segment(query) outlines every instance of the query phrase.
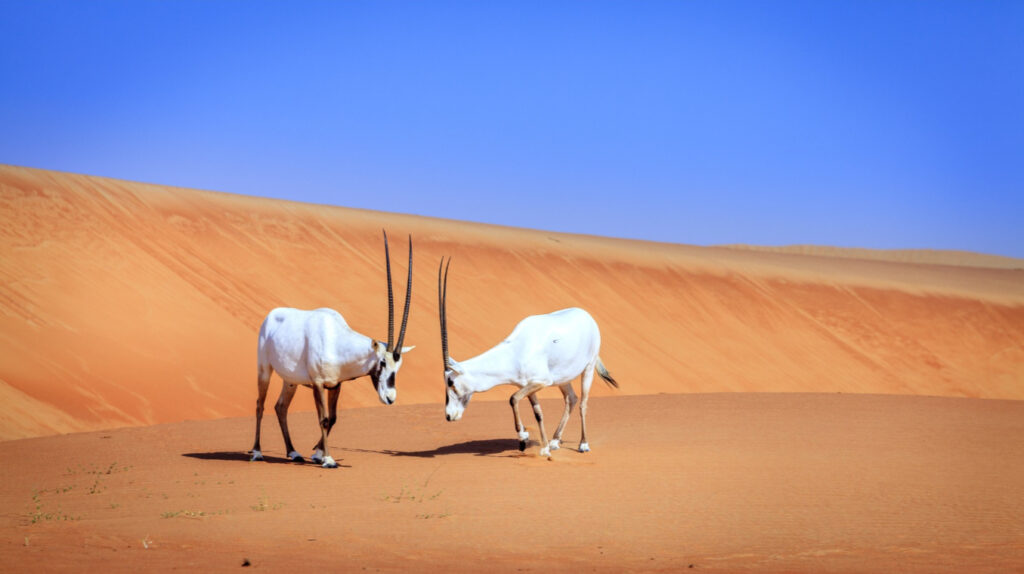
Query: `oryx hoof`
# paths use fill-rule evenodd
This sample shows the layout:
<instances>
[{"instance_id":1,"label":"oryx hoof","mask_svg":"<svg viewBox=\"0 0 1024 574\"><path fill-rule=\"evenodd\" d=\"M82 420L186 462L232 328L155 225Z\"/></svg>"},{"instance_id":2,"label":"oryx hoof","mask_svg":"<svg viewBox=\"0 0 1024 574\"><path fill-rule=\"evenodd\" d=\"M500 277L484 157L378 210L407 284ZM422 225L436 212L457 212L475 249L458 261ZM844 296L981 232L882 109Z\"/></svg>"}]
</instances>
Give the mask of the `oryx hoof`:
<instances>
[{"instance_id":1,"label":"oryx hoof","mask_svg":"<svg viewBox=\"0 0 1024 574\"><path fill-rule=\"evenodd\" d=\"M590 451L590 448L588 443L581 443L579 446L579 452L581 453L585 453Z\"/></svg>"},{"instance_id":2,"label":"oryx hoof","mask_svg":"<svg viewBox=\"0 0 1024 574\"><path fill-rule=\"evenodd\" d=\"M295 451L291 451L288 455L288 458L292 460L293 462L304 463L305 461L304 457L299 453Z\"/></svg>"},{"instance_id":3,"label":"oryx hoof","mask_svg":"<svg viewBox=\"0 0 1024 574\"><path fill-rule=\"evenodd\" d=\"M264 460L261 451L257 450L253 450L252 453L251 461L260 461Z\"/></svg>"},{"instance_id":4,"label":"oryx hoof","mask_svg":"<svg viewBox=\"0 0 1024 574\"><path fill-rule=\"evenodd\" d=\"M540 449L539 454L540 457L545 457L549 459L550 460L552 459L551 452L549 447L544 447Z\"/></svg>"},{"instance_id":5,"label":"oryx hoof","mask_svg":"<svg viewBox=\"0 0 1024 574\"><path fill-rule=\"evenodd\" d=\"M560 439L554 439L549 442L549 446L550 450L556 450L560 449Z\"/></svg>"},{"instance_id":6,"label":"oryx hoof","mask_svg":"<svg viewBox=\"0 0 1024 574\"><path fill-rule=\"evenodd\" d=\"M334 459L330 456L325 456L323 459L322 468L337 468L338 465Z\"/></svg>"},{"instance_id":7,"label":"oryx hoof","mask_svg":"<svg viewBox=\"0 0 1024 574\"><path fill-rule=\"evenodd\" d=\"M324 460L322 451L318 450L312 454L310 459L312 463L317 464L323 464Z\"/></svg>"},{"instance_id":8,"label":"oryx hoof","mask_svg":"<svg viewBox=\"0 0 1024 574\"><path fill-rule=\"evenodd\" d=\"M518 432L519 442L519 451L525 451L527 444L528 439L529 441L529 431L523 430Z\"/></svg>"}]
</instances>

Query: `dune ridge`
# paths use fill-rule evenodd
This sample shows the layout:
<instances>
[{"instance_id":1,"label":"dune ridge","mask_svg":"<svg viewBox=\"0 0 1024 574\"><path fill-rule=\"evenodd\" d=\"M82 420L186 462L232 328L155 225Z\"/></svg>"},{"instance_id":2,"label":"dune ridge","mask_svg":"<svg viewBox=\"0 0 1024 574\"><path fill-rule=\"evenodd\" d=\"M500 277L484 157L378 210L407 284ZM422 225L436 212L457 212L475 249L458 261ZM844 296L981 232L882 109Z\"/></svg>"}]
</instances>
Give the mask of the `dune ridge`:
<instances>
[{"instance_id":1,"label":"dune ridge","mask_svg":"<svg viewBox=\"0 0 1024 574\"><path fill-rule=\"evenodd\" d=\"M718 392L844 392L1024 400L1024 260L1001 267L847 258L824 251L812 254L663 244L554 233L232 195L0 165L0 393L10 405L0 421L0 439L126 426L252 415L255 392L255 338L261 319L275 306L336 308L359 332L382 339L387 328L381 228L391 236L395 276L404 277L404 237L411 233L415 248L413 300L407 343L416 345L399 376L399 403L443 402L436 309L436 264L442 255L453 255L448 303L452 355L458 359L480 353L501 340L523 316L574 306L587 308L602 327L602 358L622 385L617 392L595 385L595 395ZM368 382L347 383L341 397L344 408L378 404ZM312 410L308 393L299 394L293 409ZM474 400L508 399L497 390Z\"/></svg>"},{"instance_id":2,"label":"dune ridge","mask_svg":"<svg viewBox=\"0 0 1024 574\"><path fill-rule=\"evenodd\" d=\"M777 253L873 260L894 262L977 267L1018 270L1022 269L1020 259L1005 256L984 254L965 251L925 249L875 249L851 248L811 245L764 246L741 244L731 244L720 246L731 249L755 251L766 253Z\"/></svg>"}]
</instances>

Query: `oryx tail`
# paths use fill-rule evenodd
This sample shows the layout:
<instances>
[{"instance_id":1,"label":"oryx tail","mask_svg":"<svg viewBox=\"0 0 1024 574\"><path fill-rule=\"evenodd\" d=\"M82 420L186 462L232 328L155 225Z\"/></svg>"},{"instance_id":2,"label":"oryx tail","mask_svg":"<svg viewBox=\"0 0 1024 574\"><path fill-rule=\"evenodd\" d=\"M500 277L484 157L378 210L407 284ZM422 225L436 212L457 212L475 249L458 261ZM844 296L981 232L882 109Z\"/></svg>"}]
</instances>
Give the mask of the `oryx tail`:
<instances>
[{"instance_id":1,"label":"oryx tail","mask_svg":"<svg viewBox=\"0 0 1024 574\"><path fill-rule=\"evenodd\" d=\"M603 363L600 357L598 357L596 363L596 369L601 378L605 380L607 383L616 388L619 388L619 384L617 382L610 374Z\"/></svg>"}]
</instances>

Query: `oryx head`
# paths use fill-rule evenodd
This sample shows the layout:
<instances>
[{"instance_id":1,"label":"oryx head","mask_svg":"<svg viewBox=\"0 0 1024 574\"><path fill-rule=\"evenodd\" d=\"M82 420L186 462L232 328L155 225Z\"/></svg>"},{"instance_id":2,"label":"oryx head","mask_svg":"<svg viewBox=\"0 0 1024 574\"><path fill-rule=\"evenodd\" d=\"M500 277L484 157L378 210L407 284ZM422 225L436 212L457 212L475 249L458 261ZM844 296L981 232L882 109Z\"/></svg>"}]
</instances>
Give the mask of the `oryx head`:
<instances>
[{"instance_id":1,"label":"oryx head","mask_svg":"<svg viewBox=\"0 0 1024 574\"><path fill-rule=\"evenodd\" d=\"M415 347L403 347L411 301L412 269L412 250L411 235L409 239L409 254L407 287L403 317L397 342L394 341L394 305L390 261L386 231L384 235L388 299L388 341L386 345L382 342L375 340L374 345L377 357L377 361L369 374L380 399L384 404L389 405L395 402L397 395L395 379L396 375L402 364L402 354L411 350Z\"/></svg>"},{"instance_id":2,"label":"oryx head","mask_svg":"<svg viewBox=\"0 0 1024 574\"><path fill-rule=\"evenodd\" d=\"M456 421L461 418L467 405L473 394L466 383L466 373L459 363L450 357L448 350L446 315L446 296L448 265L450 265L450 257L446 266L442 256L438 277L439 309L442 348L444 363L444 374L446 390L446 401L445 412L447 421ZM442 267L443 269L443 282L442 279Z\"/></svg>"}]
</instances>

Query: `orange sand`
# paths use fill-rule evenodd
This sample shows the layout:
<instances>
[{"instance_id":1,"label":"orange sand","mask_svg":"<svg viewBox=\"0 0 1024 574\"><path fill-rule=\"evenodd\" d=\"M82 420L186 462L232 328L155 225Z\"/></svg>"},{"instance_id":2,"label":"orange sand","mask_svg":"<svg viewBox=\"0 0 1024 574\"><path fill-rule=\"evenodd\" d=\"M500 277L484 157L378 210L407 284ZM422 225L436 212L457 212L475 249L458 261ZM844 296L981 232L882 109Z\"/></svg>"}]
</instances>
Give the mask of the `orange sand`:
<instances>
[{"instance_id":1,"label":"orange sand","mask_svg":"<svg viewBox=\"0 0 1024 574\"><path fill-rule=\"evenodd\" d=\"M267 463L249 463L244 453L253 427L249 417L2 442L5 479L0 487L0 562L10 571L235 571L246 561L263 572L302 569L335 571L576 572L663 571L762 572L834 572L1007 573L1024 569L1024 402L868 395L744 394L630 396L592 399L589 425L592 453L575 453L580 424L574 416L568 429L566 449L555 451L553 461L536 458L536 445L520 454L504 401L472 402L463 421L446 423L440 404L346 410L331 437L340 468L332 470L286 462L279 432L266 433ZM293 432L304 450L318 437L312 414L293 415ZM558 412L560 401L542 401L548 415Z\"/></svg>"},{"instance_id":2,"label":"orange sand","mask_svg":"<svg viewBox=\"0 0 1024 574\"><path fill-rule=\"evenodd\" d=\"M820 248L706 248L568 235L285 202L0 166L0 441L0 562L7 571L226 571L243 566L272 571L309 567L340 571L507 571L1010 572L1024 569L1024 261L950 252L882 252ZM331 447L342 468L331 471L287 463L272 411L264 420L265 463L249 463L244 451L252 444L256 333L263 316L274 306L335 307L360 332L383 339L386 323L381 227L394 239L396 277L404 277L404 235L415 236L414 302L406 342L414 345L398 378L398 406L383 408L366 380L346 384ZM452 355L465 359L499 342L523 316L571 306L586 307L602 326L602 356L622 389L596 384L590 411L591 454L574 452L580 425L575 414L553 462L517 452L505 389L477 396L459 423L445 423L436 309L436 265L442 255L453 255L448 304ZM318 437L307 390L293 403L292 434L305 453ZM550 433L561 410L558 391L542 393Z\"/></svg>"}]
</instances>

